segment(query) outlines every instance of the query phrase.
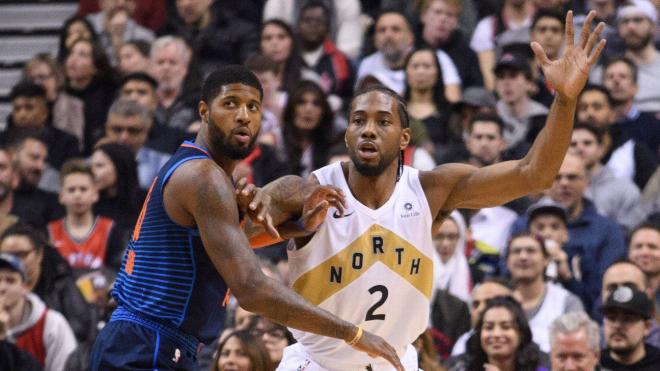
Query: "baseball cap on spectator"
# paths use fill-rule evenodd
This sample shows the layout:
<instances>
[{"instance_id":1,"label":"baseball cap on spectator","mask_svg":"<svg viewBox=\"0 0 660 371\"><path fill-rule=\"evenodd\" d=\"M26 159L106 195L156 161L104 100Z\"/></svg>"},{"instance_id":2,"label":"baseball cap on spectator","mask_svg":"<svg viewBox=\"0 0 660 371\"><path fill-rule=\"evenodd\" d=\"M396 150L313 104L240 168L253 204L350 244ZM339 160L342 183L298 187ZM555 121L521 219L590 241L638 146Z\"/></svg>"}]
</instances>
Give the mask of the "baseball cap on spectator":
<instances>
[{"instance_id":1,"label":"baseball cap on spectator","mask_svg":"<svg viewBox=\"0 0 660 371\"><path fill-rule=\"evenodd\" d=\"M6 253L0 253L0 268L7 268L15 272L20 273L24 281L27 279L27 276L25 268L22 262L19 258L14 255Z\"/></svg>"},{"instance_id":2,"label":"baseball cap on spectator","mask_svg":"<svg viewBox=\"0 0 660 371\"><path fill-rule=\"evenodd\" d=\"M618 288L608 296L602 309L604 314L614 309L618 309L641 316L645 319L650 319L652 316L653 310L651 301L645 293L635 288L623 286Z\"/></svg>"},{"instance_id":3,"label":"baseball cap on spectator","mask_svg":"<svg viewBox=\"0 0 660 371\"><path fill-rule=\"evenodd\" d=\"M519 53L506 52L508 53L503 53L495 66L494 71L495 75L498 75L501 71L505 69L519 71L524 73L527 78L531 78L531 69L527 58Z\"/></svg>"},{"instance_id":4,"label":"baseball cap on spectator","mask_svg":"<svg viewBox=\"0 0 660 371\"><path fill-rule=\"evenodd\" d=\"M496 99L493 93L482 87L469 87L464 90L460 101L455 104L458 106L466 105L474 107L496 106Z\"/></svg>"},{"instance_id":5,"label":"baseball cap on spectator","mask_svg":"<svg viewBox=\"0 0 660 371\"><path fill-rule=\"evenodd\" d=\"M568 215L565 207L551 198L549 197L543 197L538 201L530 206L527 211L528 218L530 222L534 219L541 214L552 214L558 217L566 224L568 219Z\"/></svg>"},{"instance_id":6,"label":"baseball cap on spectator","mask_svg":"<svg viewBox=\"0 0 660 371\"><path fill-rule=\"evenodd\" d=\"M619 8L617 15L617 21L625 17L635 15L641 15L646 17L651 20L652 23L656 23L658 19L658 15L657 11L655 7L650 1L646 0L631 0L626 3Z\"/></svg>"}]
</instances>

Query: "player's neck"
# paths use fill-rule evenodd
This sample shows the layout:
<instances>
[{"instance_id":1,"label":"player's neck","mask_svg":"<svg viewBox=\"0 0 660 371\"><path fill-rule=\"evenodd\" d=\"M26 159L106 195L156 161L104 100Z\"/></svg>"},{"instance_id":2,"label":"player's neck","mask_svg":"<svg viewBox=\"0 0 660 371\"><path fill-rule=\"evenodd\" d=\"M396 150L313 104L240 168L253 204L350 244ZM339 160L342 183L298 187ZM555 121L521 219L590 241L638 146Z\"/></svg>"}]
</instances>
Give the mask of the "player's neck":
<instances>
[{"instance_id":1,"label":"player's neck","mask_svg":"<svg viewBox=\"0 0 660 371\"><path fill-rule=\"evenodd\" d=\"M207 149L210 155L212 160L218 164L225 172L230 178L233 172L235 167L240 160L231 159L224 154L219 150L210 145L207 136L208 135L203 132L208 129L203 127L200 131L196 138L194 143L198 146Z\"/></svg>"},{"instance_id":2,"label":"player's neck","mask_svg":"<svg viewBox=\"0 0 660 371\"><path fill-rule=\"evenodd\" d=\"M394 161L391 165L387 167L381 175L373 177L368 177L359 173L352 162L348 162L348 173L345 172L350 190L354 197L364 205L372 209L376 209L385 204L392 194L396 186L396 178L398 166L398 161Z\"/></svg>"}]
</instances>

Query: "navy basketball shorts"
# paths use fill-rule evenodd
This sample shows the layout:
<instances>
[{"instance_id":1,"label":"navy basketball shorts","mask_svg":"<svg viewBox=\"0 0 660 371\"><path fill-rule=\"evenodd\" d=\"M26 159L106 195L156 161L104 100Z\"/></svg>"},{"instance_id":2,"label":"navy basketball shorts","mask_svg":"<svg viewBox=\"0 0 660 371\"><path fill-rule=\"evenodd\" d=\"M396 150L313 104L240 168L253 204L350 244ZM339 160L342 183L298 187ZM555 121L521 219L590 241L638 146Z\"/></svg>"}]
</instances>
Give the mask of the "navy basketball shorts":
<instances>
[{"instance_id":1,"label":"navy basketball shorts","mask_svg":"<svg viewBox=\"0 0 660 371\"><path fill-rule=\"evenodd\" d=\"M126 320L113 320L108 323L98 335L93 347L91 357L91 371L119 370L197 370L196 359L196 353L167 336L161 329Z\"/></svg>"}]
</instances>

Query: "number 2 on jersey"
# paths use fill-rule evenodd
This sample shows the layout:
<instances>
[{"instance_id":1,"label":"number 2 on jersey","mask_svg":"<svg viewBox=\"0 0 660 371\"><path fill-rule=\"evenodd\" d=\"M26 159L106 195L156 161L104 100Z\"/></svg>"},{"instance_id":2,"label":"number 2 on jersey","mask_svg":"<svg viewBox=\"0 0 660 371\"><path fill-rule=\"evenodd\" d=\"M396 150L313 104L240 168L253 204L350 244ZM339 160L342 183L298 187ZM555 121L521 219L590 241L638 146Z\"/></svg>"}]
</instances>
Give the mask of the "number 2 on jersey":
<instances>
[{"instance_id":1,"label":"number 2 on jersey","mask_svg":"<svg viewBox=\"0 0 660 371\"><path fill-rule=\"evenodd\" d=\"M381 285L377 285L372 287L368 290L370 294L380 293L381 295L379 300L373 305L369 309L366 314L365 321L376 320L385 320L386 314L375 314L374 312L380 307L384 304L388 297L388 290L386 286Z\"/></svg>"}]
</instances>

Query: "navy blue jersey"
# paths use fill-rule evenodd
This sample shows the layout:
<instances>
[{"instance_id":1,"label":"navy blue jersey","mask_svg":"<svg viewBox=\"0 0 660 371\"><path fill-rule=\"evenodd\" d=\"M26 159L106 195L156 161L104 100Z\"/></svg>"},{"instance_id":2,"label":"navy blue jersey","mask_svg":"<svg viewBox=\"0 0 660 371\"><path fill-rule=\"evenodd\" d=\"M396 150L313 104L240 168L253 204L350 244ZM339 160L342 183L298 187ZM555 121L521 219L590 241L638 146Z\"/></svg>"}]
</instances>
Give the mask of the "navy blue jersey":
<instances>
[{"instance_id":1,"label":"navy blue jersey","mask_svg":"<svg viewBox=\"0 0 660 371\"><path fill-rule=\"evenodd\" d=\"M208 151L186 140L159 172L153 182L135 227L114 286L112 294L120 306L130 311L178 329L204 343L208 343L217 337L224 323L225 313L223 301L227 293L228 287L211 262L203 246L198 230L179 225L170 219L165 210L163 202L163 190L169 178L176 169L185 162L193 160L211 160Z\"/></svg>"}]
</instances>

